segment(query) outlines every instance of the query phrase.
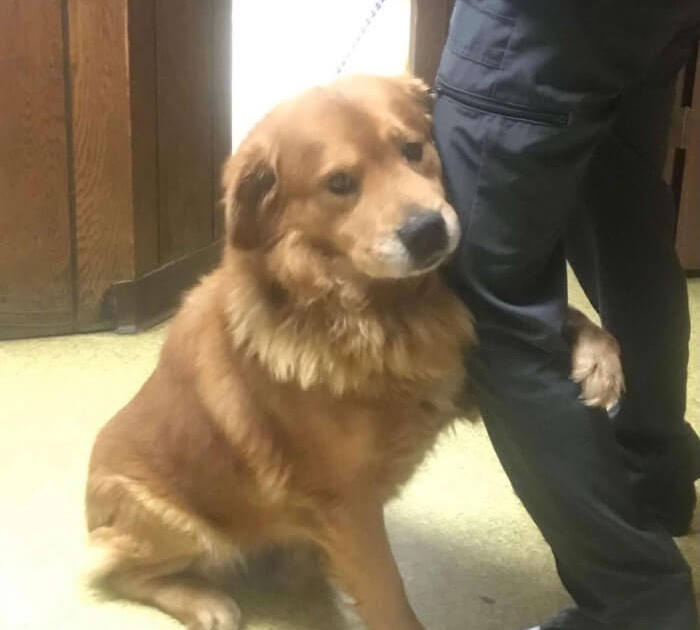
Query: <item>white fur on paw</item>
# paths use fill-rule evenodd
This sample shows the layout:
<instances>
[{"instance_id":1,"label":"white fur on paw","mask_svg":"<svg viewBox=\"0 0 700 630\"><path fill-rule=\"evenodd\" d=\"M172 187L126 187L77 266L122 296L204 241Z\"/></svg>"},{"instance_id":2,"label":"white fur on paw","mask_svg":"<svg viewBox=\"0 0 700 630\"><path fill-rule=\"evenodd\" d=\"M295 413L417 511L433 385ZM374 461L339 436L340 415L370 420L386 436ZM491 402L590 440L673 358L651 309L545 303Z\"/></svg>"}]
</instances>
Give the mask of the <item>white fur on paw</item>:
<instances>
[{"instance_id":1,"label":"white fur on paw","mask_svg":"<svg viewBox=\"0 0 700 630\"><path fill-rule=\"evenodd\" d=\"M336 606L343 619L345 630L367 630L367 626L358 613L356 609L357 601L353 596L332 584L334 593Z\"/></svg>"},{"instance_id":2,"label":"white fur on paw","mask_svg":"<svg viewBox=\"0 0 700 630\"><path fill-rule=\"evenodd\" d=\"M224 598L213 600L201 606L193 612L193 619L187 626L189 630L238 630L241 625L241 613L237 604L232 599Z\"/></svg>"},{"instance_id":3,"label":"white fur on paw","mask_svg":"<svg viewBox=\"0 0 700 630\"><path fill-rule=\"evenodd\" d=\"M601 329L593 328L583 332L577 338L572 349L572 380L580 385L581 389L580 399L588 406L605 408L609 412L617 406L624 391L624 375L621 362L619 346L613 337Z\"/></svg>"}]
</instances>

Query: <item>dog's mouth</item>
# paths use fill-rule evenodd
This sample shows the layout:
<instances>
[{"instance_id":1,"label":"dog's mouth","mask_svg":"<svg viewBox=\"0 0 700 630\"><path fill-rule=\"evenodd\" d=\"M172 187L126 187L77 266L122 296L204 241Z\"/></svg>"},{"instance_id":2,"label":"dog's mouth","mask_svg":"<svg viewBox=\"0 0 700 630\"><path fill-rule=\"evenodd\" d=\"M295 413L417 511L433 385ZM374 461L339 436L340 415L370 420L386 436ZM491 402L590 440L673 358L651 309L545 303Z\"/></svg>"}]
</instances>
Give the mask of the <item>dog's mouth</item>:
<instances>
[{"instance_id":1,"label":"dog's mouth","mask_svg":"<svg viewBox=\"0 0 700 630\"><path fill-rule=\"evenodd\" d=\"M452 253L452 249L446 248L446 249L436 252L423 260L419 263L414 262L406 272L401 276L408 278L414 278L420 276L425 275L434 271L444 264Z\"/></svg>"},{"instance_id":2,"label":"dog's mouth","mask_svg":"<svg viewBox=\"0 0 700 630\"><path fill-rule=\"evenodd\" d=\"M416 263L414 267L416 273L425 273L434 269L441 265L451 253L446 249L443 250L435 252L430 255L419 263Z\"/></svg>"},{"instance_id":3,"label":"dog's mouth","mask_svg":"<svg viewBox=\"0 0 700 630\"><path fill-rule=\"evenodd\" d=\"M455 249L451 239L444 247L424 252L419 258L412 254L397 238L389 238L380 242L373 252L373 269L369 272L369 276L400 279L419 276L432 272L444 263Z\"/></svg>"}]
</instances>

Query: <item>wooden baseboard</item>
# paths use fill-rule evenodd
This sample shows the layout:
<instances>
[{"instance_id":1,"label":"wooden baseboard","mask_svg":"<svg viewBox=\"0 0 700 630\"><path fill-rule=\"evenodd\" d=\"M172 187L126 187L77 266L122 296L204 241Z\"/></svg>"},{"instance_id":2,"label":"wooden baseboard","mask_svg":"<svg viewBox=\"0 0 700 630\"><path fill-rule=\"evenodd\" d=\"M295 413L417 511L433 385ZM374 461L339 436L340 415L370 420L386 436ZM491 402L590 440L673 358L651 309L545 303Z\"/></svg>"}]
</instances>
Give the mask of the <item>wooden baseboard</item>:
<instances>
[{"instance_id":1,"label":"wooden baseboard","mask_svg":"<svg viewBox=\"0 0 700 630\"><path fill-rule=\"evenodd\" d=\"M50 313L37 313L32 311L28 312L17 310L10 313L0 312L0 340L18 339L35 337L72 334L75 330L72 315L69 311L56 314Z\"/></svg>"},{"instance_id":2,"label":"wooden baseboard","mask_svg":"<svg viewBox=\"0 0 700 630\"><path fill-rule=\"evenodd\" d=\"M117 333L132 333L144 330L162 321L174 313L178 307L183 293L190 288L219 262L222 249L222 241L216 241L206 247L156 269L134 280L114 283L108 292L105 302L106 311Z\"/></svg>"}]
</instances>

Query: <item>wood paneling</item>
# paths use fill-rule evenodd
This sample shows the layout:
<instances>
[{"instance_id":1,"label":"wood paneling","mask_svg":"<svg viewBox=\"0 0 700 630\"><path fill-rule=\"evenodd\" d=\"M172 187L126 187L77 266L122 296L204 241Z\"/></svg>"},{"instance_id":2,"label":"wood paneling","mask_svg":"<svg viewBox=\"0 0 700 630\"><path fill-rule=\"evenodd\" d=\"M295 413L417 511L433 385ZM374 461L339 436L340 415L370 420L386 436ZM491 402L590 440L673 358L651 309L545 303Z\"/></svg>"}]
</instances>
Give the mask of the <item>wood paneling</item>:
<instances>
[{"instance_id":1,"label":"wood paneling","mask_svg":"<svg viewBox=\"0 0 700 630\"><path fill-rule=\"evenodd\" d=\"M446 40L450 17L456 0L413 0L412 9L412 23L410 47L410 63L413 73L425 80L429 85L433 84L444 44Z\"/></svg>"},{"instance_id":2,"label":"wood paneling","mask_svg":"<svg viewBox=\"0 0 700 630\"><path fill-rule=\"evenodd\" d=\"M231 71L232 55L231 21L232 11L232 0L213 0L213 52L212 93L214 113L213 146L213 198L215 205L213 209L213 223L214 237L218 238L223 234L224 220L224 212L220 200L222 196L220 176L224 162L232 151L232 113L231 109L232 75Z\"/></svg>"},{"instance_id":3,"label":"wood paneling","mask_svg":"<svg viewBox=\"0 0 700 630\"><path fill-rule=\"evenodd\" d=\"M128 0L129 76L131 119L131 135L135 262L135 275L139 276L159 267L159 225L157 85L155 0Z\"/></svg>"},{"instance_id":4,"label":"wood paneling","mask_svg":"<svg viewBox=\"0 0 700 630\"><path fill-rule=\"evenodd\" d=\"M64 86L64 51L61 3L42 0L1 0L0 5L0 338L47 332L68 332L73 328L73 301L71 275L71 254Z\"/></svg>"},{"instance_id":5,"label":"wood paneling","mask_svg":"<svg viewBox=\"0 0 700 630\"><path fill-rule=\"evenodd\" d=\"M160 263L169 262L209 244L213 237L213 213L214 201L212 179L214 168L213 160L212 57L213 14L211 0L156 0L158 91L159 185L160 213Z\"/></svg>"},{"instance_id":6,"label":"wood paneling","mask_svg":"<svg viewBox=\"0 0 700 630\"><path fill-rule=\"evenodd\" d=\"M677 251L685 270L696 272L700 271L700 62L691 64L688 77L688 88L684 96L685 100L682 117L682 129L681 146L685 153L682 183L679 199L679 211L676 238Z\"/></svg>"},{"instance_id":7,"label":"wood paneling","mask_svg":"<svg viewBox=\"0 0 700 630\"><path fill-rule=\"evenodd\" d=\"M671 110L671 117L669 124L667 151L663 175L664 180L673 188L674 195L678 198L680 195L681 181L673 181L679 178L675 172L677 169L677 157L676 152L678 148L682 143L683 130L682 125L683 89L685 69L679 73L676 82L673 104Z\"/></svg>"},{"instance_id":8,"label":"wood paneling","mask_svg":"<svg viewBox=\"0 0 700 630\"><path fill-rule=\"evenodd\" d=\"M70 40L70 54L72 70L73 135L77 255L78 325L81 330L104 327L103 298L110 285L116 280L132 278L134 273L133 240L134 236L132 208L130 122L127 41L127 10L124 1L101 1L69 0Z\"/></svg>"},{"instance_id":9,"label":"wood paneling","mask_svg":"<svg viewBox=\"0 0 700 630\"><path fill-rule=\"evenodd\" d=\"M215 263L222 223L218 206L220 170L231 144L231 0L0 0L0 337L105 329L129 319L135 327L163 316L176 304L182 292Z\"/></svg>"}]
</instances>

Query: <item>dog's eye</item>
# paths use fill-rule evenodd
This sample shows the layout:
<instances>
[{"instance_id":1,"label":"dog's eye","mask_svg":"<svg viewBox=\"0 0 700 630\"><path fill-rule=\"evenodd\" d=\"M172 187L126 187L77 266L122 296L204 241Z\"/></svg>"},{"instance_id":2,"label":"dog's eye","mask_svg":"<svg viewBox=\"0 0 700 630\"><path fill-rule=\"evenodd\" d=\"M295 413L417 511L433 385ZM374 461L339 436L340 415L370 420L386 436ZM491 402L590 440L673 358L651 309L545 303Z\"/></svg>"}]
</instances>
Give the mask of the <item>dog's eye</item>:
<instances>
[{"instance_id":1,"label":"dog's eye","mask_svg":"<svg viewBox=\"0 0 700 630\"><path fill-rule=\"evenodd\" d=\"M355 193L358 188L358 183L355 177L349 173L344 171L339 171L332 174L327 180L326 185L329 191L336 195L347 195Z\"/></svg>"},{"instance_id":2,"label":"dog's eye","mask_svg":"<svg viewBox=\"0 0 700 630\"><path fill-rule=\"evenodd\" d=\"M416 141L411 141L402 143L401 151L405 159L410 162L421 162L423 155L423 143Z\"/></svg>"}]
</instances>

